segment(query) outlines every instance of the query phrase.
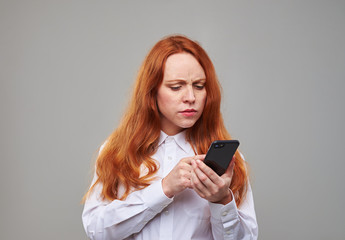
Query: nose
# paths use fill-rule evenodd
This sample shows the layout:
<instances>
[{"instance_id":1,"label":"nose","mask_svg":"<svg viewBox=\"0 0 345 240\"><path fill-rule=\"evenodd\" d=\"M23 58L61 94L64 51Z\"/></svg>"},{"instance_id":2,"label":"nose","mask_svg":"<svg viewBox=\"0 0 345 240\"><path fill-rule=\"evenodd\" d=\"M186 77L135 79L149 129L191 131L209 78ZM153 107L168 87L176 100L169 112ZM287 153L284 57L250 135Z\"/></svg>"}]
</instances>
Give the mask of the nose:
<instances>
[{"instance_id":1,"label":"nose","mask_svg":"<svg viewBox=\"0 0 345 240\"><path fill-rule=\"evenodd\" d=\"M194 91L192 87L188 86L186 89L185 94L184 92L184 97L183 101L187 103L194 103L195 101L195 96Z\"/></svg>"}]
</instances>

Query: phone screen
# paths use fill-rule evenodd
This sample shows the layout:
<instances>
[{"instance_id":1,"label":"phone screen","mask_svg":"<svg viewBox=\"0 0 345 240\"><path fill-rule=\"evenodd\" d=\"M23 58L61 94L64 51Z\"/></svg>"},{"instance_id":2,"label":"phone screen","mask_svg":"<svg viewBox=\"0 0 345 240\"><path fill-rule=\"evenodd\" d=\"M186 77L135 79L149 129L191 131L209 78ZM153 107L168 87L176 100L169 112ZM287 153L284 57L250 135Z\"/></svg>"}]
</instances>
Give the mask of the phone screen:
<instances>
[{"instance_id":1,"label":"phone screen","mask_svg":"<svg viewBox=\"0 0 345 240\"><path fill-rule=\"evenodd\" d=\"M239 141L237 140L217 140L212 143L205 157L204 162L207 165L212 169L220 176L225 173L225 172L233 157L239 145Z\"/></svg>"}]
</instances>

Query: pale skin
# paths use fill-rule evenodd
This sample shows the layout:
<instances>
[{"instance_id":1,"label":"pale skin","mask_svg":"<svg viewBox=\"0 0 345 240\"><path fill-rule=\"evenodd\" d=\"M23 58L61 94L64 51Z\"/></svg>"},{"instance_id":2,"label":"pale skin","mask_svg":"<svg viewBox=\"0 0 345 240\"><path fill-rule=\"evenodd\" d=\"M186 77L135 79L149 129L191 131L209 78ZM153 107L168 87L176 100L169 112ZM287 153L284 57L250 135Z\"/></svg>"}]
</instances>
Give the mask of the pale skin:
<instances>
[{"instance_id":1,"label":"pale skin","mask_svg":"<svg viewBox=\"0 0 345 240\"><path fill-rule=\"evenodd\" d=\"M224 205L232 201L232 195L229 189L231 182L233 173L234 163L236 161L232 161L226 171L222 176L218 176L213 170L206 165L199 159L195 160L193 158L192 163L193 170L191 174L191 184L193 189L197 192L199 196L211 202L217 203L224 204Z\"/></svg>"},{"instance_id":2,"label":"pale skin","mask_svg":"<svg viewBox=\"0 0 345 240\"><path fill-rule=\"evenodd\" d=\"M163 190L166 196L170 198L188 188L194 189L199 196L211 202L225 205L226 204L232 201L232 195L229 190L230 184L232 179L234 164L233 160L226 171L222 176L218 176L215 172L202 162L205 156L206 155L197 155L193 157L183 158L162 181Z\"/></svg>"},{"instance_id":3,"label":"pale skin","mask_svg":"<svg viewBox=\"0 0 345 240\"><path fill-rule=\"evenodd\" d=\"M203 69L196 59L190 53L179 53L169 56L166 62L164 75L162 83L158 90L157 97L157 103L160 110L161 118L161 126L162 130L169 135L174 135L188 128L192 127L202 114L206 99L207 94L204 86L206 81L206 77ZM221 176L219 176L203 162L205 155L197 155L192 157L183 158L162 181L163 192L170 198L188 188L193 189L201 197L211 202L223 204L226 204L233 200L229 189L233 173L234 160L229 166L225 173Z\"/></svg>"}]
</instances>

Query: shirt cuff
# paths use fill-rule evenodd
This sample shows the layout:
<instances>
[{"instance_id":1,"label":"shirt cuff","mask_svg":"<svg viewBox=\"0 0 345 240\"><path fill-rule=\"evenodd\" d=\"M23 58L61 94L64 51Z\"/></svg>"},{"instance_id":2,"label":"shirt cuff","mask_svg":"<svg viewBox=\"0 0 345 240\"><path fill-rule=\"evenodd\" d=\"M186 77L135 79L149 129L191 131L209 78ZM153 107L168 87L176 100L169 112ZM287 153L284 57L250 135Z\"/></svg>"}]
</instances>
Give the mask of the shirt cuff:
<instances>
[{"instance_id":1,"label":"shirt cuff","mask_svg":"<svg viewBox=\"0 0 345 240\"><path fill-rule=\"evenodd\" d=\"M238 212L234 196L233 195L232 191L230 191L232 195L232 201L225 205L209 202L209 205L212 218L219 220L223 222L238 218Z\"/></svg>"},{"instance_id":2,"label":"shirt cuff","mask_svg":"<svg viewBox=\"0 0 345 240\"><path fill-rule=\"evenodd\" d=\"M155 212L159 212L161 211L170 204L173 200L173 198L169 198L164 194L162 186L162 180L158 180L160 181L156 181L149 186L143 190L143 198L148 208L152 209Z\"/></svg>"}]
</instances>

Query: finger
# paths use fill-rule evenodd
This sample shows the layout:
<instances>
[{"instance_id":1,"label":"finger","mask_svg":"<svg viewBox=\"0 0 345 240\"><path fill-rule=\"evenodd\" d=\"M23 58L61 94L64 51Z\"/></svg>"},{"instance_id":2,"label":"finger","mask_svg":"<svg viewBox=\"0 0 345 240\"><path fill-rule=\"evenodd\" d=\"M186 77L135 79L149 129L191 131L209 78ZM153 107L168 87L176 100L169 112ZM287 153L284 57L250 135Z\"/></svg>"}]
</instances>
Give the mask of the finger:
<instances>
[{"instance_id":1,"label":"finger","mask_svg":"<svg viewBox=\"0 0 345 240\"><path fill-rule=\"evenodd\" d=\"M196 163L201 172L205 175L206 175L209 180L210 178L210 182L217 184L219 182L220 178L213 170L204 163L202 161L198 160Z\"/></svg>"},{"instance_id":2,"label":"finger","mask_svg":"<svg viewBox=\"0 0 345 240\"><path fill-rule=\"evenodd\" d=\"M191 159L192 161L193 157L186 157L188 158L183 158L179 161L181 162L189 164L191 164Z\"/></svg>"},{"instance_id":3,"label":"finger","mask_svg":"<svg viewBox=\"0 0 345 240\"><path fill-rule=\"evenodd\" d=\"M204 193L205 189L206 189L204 185L200 181L196 175L194 171L192 173L191 179L191 183L192 187L200 197L204 198L206 195Z\"/></svg>"},{"instance_id":4,"label":"finger","mask_svg":"<svg viewBox=\"0 0 345 240\"><path fill-rule=\"evenodd\" d=\"M192 168L194 168L192 169L197 168L196 160L194 158L191 162Z\"/></svg>"},{"instance_id":5,"label":"finger","mask_svg":"<svg viewBox=\"0 0 345 240\"><path fill-rule=\"evenodd\" d=\"M205 194L196 187L193 185L192 184L192 188L201 198L205 198L206 196L206 194Z\"/></svg>"},{"instance_id":6,"label":"finger","mask_svg":"<svg viewBox=\"0 0 345 240\"><path fill-rule=\"evenodd\" d=\"M205 187L203 183L200 179L199 177L200 173L198 174L195 172L200 172L200 169L198 169L198 166L195 160L192 160L192 165L193 169L191 173L191 176L193 184L194 185L199 189L205 188Z\"/></svg>"},{"instance_id":7,"label":"finger","mask_svg":"<svg viewBox=\"0 0 345 240\"><path fill-rule=\"evenodd\" d=\"M232 177L235 163L235 157L233 157L231 162L230 163L228 167L223 175L228 175L226 176Z\"/></svg>"},{"instance_id":8,"label":"finger","mask_svg":"<svg viewBox=\"0 0 345 240\"><path fill-rule=\"evenodd\" d=\"M199 162L202 163L200 160L195 161L195 163L196 163L193 169L194 174L198 181L196 186L197 186L199 190L205 192L211 189L215 188L215 185L206 173L200 169L199 164Z\"/></svg>"},{"instance_id":9,"label":"finger","mask_svg":"<svg viewBox=\"0 0 345 240\"><path fill-rule=\"evenodd\" d=\"M203 161L206 155L204 154L200 154L202 155L196 155L195 158L196 160L200 160Z\"/></svg>"},{"instance_id":10,"label":"finger","mask_svg":"<svg viewBox=\"0 0 345 240\"><path fill-rule=\"evenodd\" d=\"M193 168L191 162L190 163L182 162L180 164L181 169L185 170L186 171L191 172Z\"/></svg>"}]
</instances>

